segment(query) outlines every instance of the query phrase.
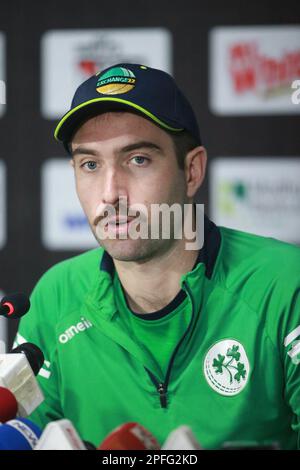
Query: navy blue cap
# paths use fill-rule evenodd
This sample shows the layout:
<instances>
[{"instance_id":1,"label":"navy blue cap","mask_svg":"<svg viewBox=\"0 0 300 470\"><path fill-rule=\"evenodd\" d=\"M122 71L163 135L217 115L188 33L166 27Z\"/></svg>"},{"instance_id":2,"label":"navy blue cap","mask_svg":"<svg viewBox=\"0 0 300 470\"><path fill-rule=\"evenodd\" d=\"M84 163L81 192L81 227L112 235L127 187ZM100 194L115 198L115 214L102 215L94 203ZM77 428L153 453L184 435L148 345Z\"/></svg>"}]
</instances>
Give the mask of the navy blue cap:
<instances>
[{"instance_id":1,"label":"navy blue cap","mask_svg":"<svg viewBox=\"0 0 300 470\"><path fill-rule=\"evenodd\" d=\"M56 139L66 145L71 139L74 132L88 119L104 112L115 111L129 111L137 113L149 119L162 128L170 132L179 133L186 129L201 145L201 140L197 121L192 107L171 76L163 71L138 64L117 64L106 69L89 78L78 87L73 98L70 110L63 116L56 127L54 135Z\"/></svg>"}]
</instances>

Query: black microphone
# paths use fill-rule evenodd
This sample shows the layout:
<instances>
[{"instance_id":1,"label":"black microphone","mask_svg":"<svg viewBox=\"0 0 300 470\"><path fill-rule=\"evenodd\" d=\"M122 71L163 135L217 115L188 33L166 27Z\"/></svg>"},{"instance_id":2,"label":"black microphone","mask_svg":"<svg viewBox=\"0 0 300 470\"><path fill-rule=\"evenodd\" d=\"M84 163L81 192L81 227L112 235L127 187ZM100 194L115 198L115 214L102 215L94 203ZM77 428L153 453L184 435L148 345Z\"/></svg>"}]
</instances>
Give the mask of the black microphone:
<instances>
[{"instance_id":1,"label":"black microphone","mask_svg":"<svg viewBox=\"0 0 300 470\"><path fill-rule=\"evenodd\" d=\"M40 348L35 345L31 343L23 343L12 350L11 350L10 354L16 354L20 353L25 355L33 371L34 375L38 374L44 362L44 355Z\"/></svg>"},{"instance_id":2,"label":"black microphone","mask_svg":"<svg viewBox=\"0 0 300 470\"><path fill-rule=\"evenodd\" d=\"M26 314L30 307L30 303L29 299L25 294L21 293L12 293L2 298L0 305L0 315L1 315L7 318L19 318Z\"/></svg>"}]
</instances>

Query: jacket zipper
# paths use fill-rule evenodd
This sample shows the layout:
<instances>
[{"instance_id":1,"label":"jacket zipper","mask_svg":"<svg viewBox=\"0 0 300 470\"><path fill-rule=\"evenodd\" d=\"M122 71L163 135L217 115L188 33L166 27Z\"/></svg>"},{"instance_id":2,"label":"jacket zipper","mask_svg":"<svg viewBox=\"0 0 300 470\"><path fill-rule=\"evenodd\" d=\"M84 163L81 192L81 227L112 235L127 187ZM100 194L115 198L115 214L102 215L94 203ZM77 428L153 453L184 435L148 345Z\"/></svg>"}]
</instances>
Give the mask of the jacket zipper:
<instances>
[{"instance_id":1,"label":"jacket zipper","mask_svg":"<svg viewBox=\"0 0 300 470\"><path fill-rule=\"evenodd\" d=\"M159 394L160 402L162 408L167 408L167 395L169 382L171 374L172 367L177 353L180 347L190 330L193 323L194 311L195 313L194 304L193 298L191 292L187 284L184 282L187 291L191 299L192 305L192 315L189 326L179 342L176 347L171 357L167 370L165 381L161 382L156 378L152 372L145 367L145 368L149 375L151 380L154 384Z\"/></svg>"}]
</instances>

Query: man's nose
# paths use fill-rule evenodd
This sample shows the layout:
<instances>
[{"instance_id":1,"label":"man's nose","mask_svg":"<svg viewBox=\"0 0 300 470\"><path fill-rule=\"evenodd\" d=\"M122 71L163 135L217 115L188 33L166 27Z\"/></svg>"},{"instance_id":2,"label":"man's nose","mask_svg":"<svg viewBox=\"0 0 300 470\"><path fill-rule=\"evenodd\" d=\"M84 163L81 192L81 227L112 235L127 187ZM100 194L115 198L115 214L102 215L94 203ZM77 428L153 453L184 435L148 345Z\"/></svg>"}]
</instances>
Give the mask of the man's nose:
<instances>
[{"instance_id":1,"label":"man's nose","mask_svg":"<svg viewBox=\"0 0 300 470\"><path fill-rule=\"evenodd\" d=\"M124 175L120 170L116 169L111 169L105 173L103 184L103 187L101 191L102 195L102 200L104 204L116 205L117 201L122 197L127 197L126 180Z\"/></svg>"}]
</instances>

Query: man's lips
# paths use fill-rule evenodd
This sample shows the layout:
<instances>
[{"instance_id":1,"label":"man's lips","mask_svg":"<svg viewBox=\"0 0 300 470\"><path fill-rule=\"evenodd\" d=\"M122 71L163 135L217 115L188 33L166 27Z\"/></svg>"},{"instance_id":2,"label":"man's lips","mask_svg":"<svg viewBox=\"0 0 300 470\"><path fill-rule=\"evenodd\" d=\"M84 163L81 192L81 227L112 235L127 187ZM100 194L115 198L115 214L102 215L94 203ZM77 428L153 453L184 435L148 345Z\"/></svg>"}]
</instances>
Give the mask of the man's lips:
<instances>
[{"instance_id":1,"label":"man's lips","mask_svg":"<svg viewBox=\"0 0 300 470\"><path fill-rule=\"evenodd\" d=\"M121 236L123 234L128 235L131 224L131 222L137 217L115 217L117 218L112 218L107 221L102 221L102 230L106 233L110 233L115 235L119 235Z\"/></svg>"},{"instance_id":2,"label":"man's lips","mask_svg":"<svg viewBox=\"0 0 300 470\"><path fill-rule=\"evenodd\" d=\"M122 225L129 223L137 217L114 217L116 218L112 218L107 221L106 226L109 225L111 226Z\"/></svg>"}]
</instances>

